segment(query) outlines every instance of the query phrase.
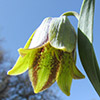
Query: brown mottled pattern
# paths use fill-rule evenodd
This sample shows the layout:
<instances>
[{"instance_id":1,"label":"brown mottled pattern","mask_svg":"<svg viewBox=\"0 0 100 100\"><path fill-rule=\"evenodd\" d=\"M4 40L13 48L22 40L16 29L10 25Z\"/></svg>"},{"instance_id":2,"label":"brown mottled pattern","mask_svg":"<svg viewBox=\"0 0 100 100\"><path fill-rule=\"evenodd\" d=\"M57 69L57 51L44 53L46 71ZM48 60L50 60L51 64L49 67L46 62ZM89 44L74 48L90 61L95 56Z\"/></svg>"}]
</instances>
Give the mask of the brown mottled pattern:
<instances>
[{"instance_id":1,"label":"brown mottled pattern","mask_svg":"<svg viewBox=\"0 0 100 100\"><path fill-rule=\"evenodd\" d=\"M41 53L43 50L43 48L41 48L38 52L35 57L35 59L32 66L35 67L38 62L41 55Z\"/></svg>"},{"instance_id":2,"label":"brown mottled pattern","mask_svg":"<svg viewBox=\"0 0 100 100\"><path fill-rule=\"evenodd\" d=\"M38 67L39 65L39 63L41 59L40 58L42 54L43 53L46 46L45 44L40 50L38 53L34 62L35 62L33 65L34 69L33 67L33 79L34 79L33 83L34 87L36 86L38 78L37 73L40 68Z\"/></svg>"},{"instance_id":3,"label":"brown mottled pattern","mask_svg":"<svg viewBox=\"0 0 100 100\"><path fill-rule=\"evenodd\" d=\"M57 56L54 56L54 60L51 66L53 66L51 70L51 73L48 79L48 80L41 90L41 91L45 89L54 83L55 82L54 79L56 79L57 72L59 67L59 62L56 57ZM61 53L59 49L60 54L59 52L59 57L61 60ZM52 84L50 84L51 82Z\"/></svg>"},{"instance_id":4,"label":"brown mottled pattern","mask_svg":"<svg viewBox=\"0 0 100 100\"><path fill-rule=\"evenodd\" d=\"M44 48L41 48L37 54L33 63L33 67L31 68L33 68L32 73L33 73L32 78L33 76L34 81L32 80L33 85L36 86L37 82L37 77L38 79L37 74L38 69L39 71L38 64L40 61L41 52L45 51L44 50Z\"/></svg>"},{"instance_id":5,"label":"brown mottled pattern","mask_svg":"<svg viewBox=\"0 0 100 100\"><path fill-rule=\"evenodd\" d=\"M38 69L39 71L38 63L33 69L33 76L34 82L33 80L33 85L36 86L37 82L37 77L38 79L37 74Z\"/></svg>"},{"instance_id":6,"label":"brown mottled pattern","mask_svg":"<svg viewBox=\"0 0 100 100\"><path fill-rule=\"evenodd\" d=\"M56 59L55 62L51 65L55 67L52 67L50 76L49 76L48 80L45 84L41 90L41 91L47 88L47 86L48 88L50 84L51 86L50 82L51 84L56 77L56 74L55 73L57 70L59 66L58 67L58 63Z\"/></svg>"}]
</instances>

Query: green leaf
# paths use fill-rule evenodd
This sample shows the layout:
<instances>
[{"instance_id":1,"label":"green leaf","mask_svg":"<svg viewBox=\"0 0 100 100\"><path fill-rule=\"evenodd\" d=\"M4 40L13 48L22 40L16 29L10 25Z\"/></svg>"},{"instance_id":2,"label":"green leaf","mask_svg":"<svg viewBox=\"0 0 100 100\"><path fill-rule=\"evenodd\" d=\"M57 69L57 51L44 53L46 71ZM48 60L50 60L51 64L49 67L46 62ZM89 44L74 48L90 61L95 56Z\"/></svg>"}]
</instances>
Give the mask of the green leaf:
<instances>
[{"instance_id":1,"label":"green leaf","mask_svg":"<svg viewBox=\"0 0 100 100\"><path fill-rule=\"evenodd\" d=\"M23 57L21 56L20 55L16 63L12 69L8 71L8 73L6 74L11 75L18 75L23 73L29 68L28 59L26 59L30 56L28 55L27 55ZM28 48L30 44L32 39L35 32L33 32L33 33L27 42L24 48L27 49Z\"/></svg>"},{"instance_id":2,"label":"green leaf","mask_svg":"<svg viewBox=\"0 0 100 100\"><path fill-rule=\"evenodd\" d=\"M76 33L73 27L70 22L66 16L61 16L57 18L53 18L50 23L49 31L49 35L50 43L54 48L61 49L68 52L72 52L75 48L76 44Z\"/></svg>"},{"instance_id":3,"label":"green leaf","mask_svg":"<svg viewBox=\"0 0 100 100\"><path fill-rule=\"evenodd\" d=\"M80 17L78 25L78 48L81 61L84 68L91 82L99 96L100 96L100 71L96 58L93 47L92 43L93 39L93 20L94 14L95 0L84 0L82 6L80 13Z\"/></svg>"}]
</instances>

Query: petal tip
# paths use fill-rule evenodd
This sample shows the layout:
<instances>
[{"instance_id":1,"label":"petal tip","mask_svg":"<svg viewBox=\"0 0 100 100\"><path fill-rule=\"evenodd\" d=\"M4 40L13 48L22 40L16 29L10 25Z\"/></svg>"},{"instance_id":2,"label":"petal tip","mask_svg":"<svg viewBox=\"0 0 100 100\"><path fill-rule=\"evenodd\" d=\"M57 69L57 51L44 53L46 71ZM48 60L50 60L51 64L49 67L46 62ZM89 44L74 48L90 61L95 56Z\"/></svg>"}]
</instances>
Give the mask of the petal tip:
<instances>
[{"instance_id":1,"label":"petal tip","mask_svg":"<svg viewBox=\"0 0 100 100\"><path fill-rule=\"evenodd\" d=\"M9 72L8 70L7 75L10 75L10 71Z\"/></svg>"},{"instance_id":2,"label":"petal tip","mask_svg":"<svg viewBox=\"0 0 100 100\"><path fill-rule=\"evenodd\" d=\"M40 92L38 89L34 89L34 93L36 94Z\"/></svg>"},{"instance_id":3,"label":"petal tip","mask_svg":"<svg viewBox=\"0 0 100 100\"><path fill-rule=\"evenodd\" d=\"M79 73L73 73L72 76L74 79L84 79L85 77L81 72Z\"/></svg>"},{"instance_id":4,"label":"petal tip","mask_svg":"<svg viewBox=\"0 0 100 100\"><path fill-rule=\"evenodd\" d=\"M16 75L11 71L13 70L9 70L7 73L7 75Z\"/></svg>"},{"instance_id":5,"label":"petal tip","mask_svg":"<svg viewBox=\"0 0 100 100\"><path fill-rule=\"evenodd\" d=\"M65 94L68 96L70 96L70 93Z\"/></svg>"}]
</instances>

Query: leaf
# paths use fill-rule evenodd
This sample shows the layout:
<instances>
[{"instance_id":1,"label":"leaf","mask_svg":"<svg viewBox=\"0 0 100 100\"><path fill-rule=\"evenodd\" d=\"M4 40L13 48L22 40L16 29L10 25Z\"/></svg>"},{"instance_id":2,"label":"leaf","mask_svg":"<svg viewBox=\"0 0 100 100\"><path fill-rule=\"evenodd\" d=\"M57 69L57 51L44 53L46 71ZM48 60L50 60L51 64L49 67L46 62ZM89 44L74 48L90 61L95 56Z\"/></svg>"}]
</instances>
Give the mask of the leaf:
<instances>
[{"instance_id":1,"label":"leaf","mask_svg":"<svg viewBox=\"0 0 100 100\"><path fill-rule=\"evenodd\" d=\"M18 75L24 73L28 68L29 67L27 61L28 63L28 59L26 59L30 56L28 55L24 56L26 57L19 56L19 57L16 63L12 69L8 71L8 73L6 74L11 75ZM33 37L35 32L33 32L33 33L27 42L24 48L27 49L29 46Z\"/></svg>"},{"instance_id":2,"label":"leaf","mask_svg":"<svg viewBox=\"0 0 100 100\"><path fill-rule=\"evenodd\" d=\"M92 43L93 39L93 20L94 14L95 0L84 0L82 5L80 13L80 17L78 25L78 48L81 61L84 68L87 74L87 75L95 89L99 96L100 96L100 71L96 58L93 47Z\"/></svg>"},{"instance_id":3,"label":"leaf","mask_svg":"<svg viewBox=\"0 0 100 100\"><path fill-rule=\"evenodd\" d=\"M50 43L54 48L61 49L68 52L72 52L75 48L76 44L76 33L73 27L70 22L66 16L61 16L57 18L53 18L50 23L49 30L49 35Z\"/></svg>"}]
</instances>

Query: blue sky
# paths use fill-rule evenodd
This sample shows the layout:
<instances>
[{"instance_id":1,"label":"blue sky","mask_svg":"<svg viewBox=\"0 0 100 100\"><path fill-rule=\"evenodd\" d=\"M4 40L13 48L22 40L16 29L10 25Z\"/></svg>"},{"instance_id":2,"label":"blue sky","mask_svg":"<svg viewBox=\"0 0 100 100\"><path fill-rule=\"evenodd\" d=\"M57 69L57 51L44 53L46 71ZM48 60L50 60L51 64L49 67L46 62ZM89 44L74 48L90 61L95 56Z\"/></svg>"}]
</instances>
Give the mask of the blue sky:
<instances>
[{"instance_id":1,"label":"blue sky","mask_svg":"<svg viewBox=\"0 0 100 100\"><path fill-rule=\"evenodd\" d=\"M27 40L34 30L40 25L44 18L49 17L57 17L61 15L63 13L67 11L74 11L79 12L81 6L82 0L42 0L0 0L0 37L5 39L4 40L3 46L8 53L10 53L11 57L16 60L18 56L17 48L24 47L24 46ZM99 97L95 91L87 77L81 64L80 61L79 57L77 57L77 65L80 70L85 74L86 78L82 80L73 80L71 91L71 96L69 97L65 96L62 92L61 96L65 99L68 100L99 100ZM100 41L99 37L100 37L99 31L100 23L100 10L100 0L96 0L96 4L94 22L94 43L94 47L98 61L98 62L100 66L100 52L99 54L100 48ZM77 20L73 17L69 17L71 21L76 30L77 24Z\"/></svg>"}]
</instances>

